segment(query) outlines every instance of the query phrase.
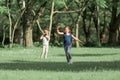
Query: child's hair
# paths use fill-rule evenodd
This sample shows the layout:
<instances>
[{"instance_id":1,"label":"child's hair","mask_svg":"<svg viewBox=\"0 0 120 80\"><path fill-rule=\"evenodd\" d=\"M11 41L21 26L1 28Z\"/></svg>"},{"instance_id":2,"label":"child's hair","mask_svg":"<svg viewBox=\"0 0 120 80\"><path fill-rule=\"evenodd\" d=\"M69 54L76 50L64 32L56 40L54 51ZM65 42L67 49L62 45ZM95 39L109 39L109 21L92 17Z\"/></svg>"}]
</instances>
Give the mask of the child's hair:
<instances>
[{"instance_id":1,"label":"child's hair","mask_svg":"<svg viewBox=\"0 0 120 80\"><path fill-rule=\"evenodd\" d=\"M45 30L49 32L49 30L50 29L46 28L45 27L44 32Z\"/></svg>"}]
</instances>

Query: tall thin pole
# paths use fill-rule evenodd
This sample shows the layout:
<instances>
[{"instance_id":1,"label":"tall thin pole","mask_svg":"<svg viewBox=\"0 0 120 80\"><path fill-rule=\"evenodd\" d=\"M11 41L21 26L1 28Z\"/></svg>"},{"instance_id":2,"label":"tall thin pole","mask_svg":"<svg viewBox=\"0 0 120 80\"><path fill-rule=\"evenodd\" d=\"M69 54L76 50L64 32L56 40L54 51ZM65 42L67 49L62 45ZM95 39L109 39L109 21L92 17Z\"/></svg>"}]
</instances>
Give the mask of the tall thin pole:
<instances>
[{"instance_id":1,"label":"tall thin pole","mask_svg":"<svg viewBox=\"0 0 120 80\"><path fill-rule=\"evenodd\" d=\"M49 30L49 37L51 35L52 25L53 21L54 9L54 0L52 0L52 4L51 11L50 19Z\"/></svg>"}]
</instances>

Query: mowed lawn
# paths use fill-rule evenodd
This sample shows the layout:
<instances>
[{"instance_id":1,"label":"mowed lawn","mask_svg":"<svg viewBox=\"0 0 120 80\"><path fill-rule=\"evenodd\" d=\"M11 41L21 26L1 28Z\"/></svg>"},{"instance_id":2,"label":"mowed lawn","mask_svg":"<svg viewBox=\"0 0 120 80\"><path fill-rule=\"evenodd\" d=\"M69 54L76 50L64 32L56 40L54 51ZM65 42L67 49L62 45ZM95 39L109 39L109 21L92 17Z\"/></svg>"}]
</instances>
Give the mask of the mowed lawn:
<instances>
[{"instance_id":1,"label":"mowed lawn","mask_svg":"<svg viewBox=\"0 0 120 80\"><path fill-rule=\"evenodd\" d=\"M120 48L72 48L71 51L73 62L74 63L70 65L66 63L66 59L63 48L50 47L48 57L47 59L40 59L39 56L41 52L42 49L38 47L34 47L32 48L20 48L6 49L0 48L0 80L120 80Z\"/></svg>"}]
</instances>

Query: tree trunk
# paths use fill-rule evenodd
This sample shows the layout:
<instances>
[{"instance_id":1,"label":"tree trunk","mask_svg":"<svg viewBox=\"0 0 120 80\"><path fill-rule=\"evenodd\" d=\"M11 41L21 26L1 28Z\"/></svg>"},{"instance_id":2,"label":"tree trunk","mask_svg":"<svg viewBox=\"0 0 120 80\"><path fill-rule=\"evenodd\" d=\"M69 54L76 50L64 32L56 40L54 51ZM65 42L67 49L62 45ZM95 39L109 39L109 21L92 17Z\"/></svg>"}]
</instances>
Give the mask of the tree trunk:
<instances>
[{"instance_id":1,"label":"tree trunk","mask_svg":"<svg viewBox=\"0 0 120 80\"><path fill-rule=\"evenodd\" d=\"M36 22L39 30L43 35L44 33L41 27L39 20L38 20L40 16L36 16L36 18L34 20L34 24ZM35 17L36 14L34 13L36 12L32 10L32 11ZM38 12L39 14L41 13L39 12ZM42 9L42 11L43 11L43 10Z\"/></svg>"},{"instance_id":2,"label":"tree trunk","mask_svg":"<svg viewBox=\"0 0 120 80\"><path fill-rule=\"evenodd\" d=\"M78 39L79 37L79 25L81 18L81 14L79 12L78 16L75 26L75 31L76 33L75 35ZM76 41L76 45L74 46L79 47L79 43L80 42Z\"/></svg>"},{"instance_id":3,"label":"tree trunk","mask_svg":"<svg viewBox=\"0 0 120 80\"><path fill-rule=\"evenodd\" d=\"M119 14L117 19L117 11L118 3L116 3L120 0L112 0L113 5L112 10L112 15L110 24L109 35L109 44L112 45L116 45L118 42L118 31L117 31L119 27L119 23L120 25L119 20L120 14Z\"/></svg>"},{"instance_id":4,"label":"tree trunk","mask_svg":"<svg viewBox=\"0 0 120 80\"><path fill-rule=\"evenodd\" d=\"M119 44L120 46L120 24L119 26L118 32L119 34L118 38Z\"/></svg>"},{"instance_id":5,"label":"tree trunk","mask_svg":"<svg viewBox=\"0 0 120 80\"><path fill-rule=\"evenodd\" d=\"M6 0L7 8L8 8L8 12L9 24L9 48L12 48L12 43L13 45L12 40L12 20L10 10L10 0Z\"/></svg>"},{"instance_id":6,"label":"tree trunk","mask_svg":"<svg viewBox=\"0 0 120 80\"><path fill-rule=\"evenodd\" d=\"M23 39L25 40L23 40L25 48L26 47L32 47L33 45L32 32L32 25L27 23L25 26L27 26L22 28L24 28L23 31Z\"/></svg>"},{"instance_id":7,"label":"tree trunk","mask_svg":"<svg viewBox=\"0 0 120 80\"><path fill-rule=\"evenodd\" d=\"M54 0L52 0L52 4L51 11L50 19L49 32L49 37L51 35L52 25L54 12Z\"/></svg>"},{"instance_id":8,"label":"tree trunk","mask_svg":"<svg viewBox=\"0 0 120 80\"><path fill-rule=\"evenodd\" d=\"M32 19L31 10L29 9L27 9L26 12L23 17L24 17L23 24L23 43L25 47L32 47L33 45L32 31Z\"/></svg>"},{"instance_id":9,"label":"tree trunk","mask_svg":"<svg viewBox=\"0 0 120 80\"><path fill-rule=\"evenodd\" d=\"M75 26L76 30L76 35L75 35L78 39L79 35L79 21L76 23L76 28ZM79 47L79 43L80 42L76 41L76 47ZM81 16L79 16L79 20L81 19Z\"/></svg>"},{"instance_id":10,"label":"tree trunk","mask_svg":"<svg viewBox=\"0 0 120 80\"><path fill-rule=\"evenodd\" d=\"M100 41L101 43L105 43L106 41L106 30L108 26L107 23L107 15L108 15L107 11L104 11L104 25L102 31L100 33Z\"/></svg>"},{"instance_id":11,"label":"tree trunk","mask_svg":"<svg viewBox=\"0 0 120 80\"><path fill-rule=\"evenodd\" d=\"M13 38L15 43L17 43L21 45L23 45L23 30L21 25L17 25L19 26L15 31L13 34L14 34L14 37Z\"/></svg>"},{"instance_id":12,"label":"tree trunk","mask_svg":"<svg viewBox=\"0 0 120 80\"><path fill-rule=\"evenodd\" d=\"M99 12L99 6L96 6L96 10L94 12L94 16L93 20L95 25L96 30L97 42L98 46L101 46L100 39L100 25Z\"/></svg>"},{"instance_id":13,"label":"tree trunk","mask_svg":"<svg viewBox=\"0 0 120 80\"><path fill-rule=\"evenodd\" d=\"M97 29L97 34L98 42L98 46L101 46L100 39L100 20L99 15L100 9L99 11L99 6L97 6L97 26L95 27L97 27L96 31Z\"/></svg>"},{"instance_id":14,"label":"tree trunk","mask_svg":"<svg viewBox=\"0 0 120 80\"><path fill-rule=\"evenodd\" d=\"M5 31L5 25L3 25L3 37L2 42L2 46L4 46L5 39L6 35L6 31L5 33L6 29Z\"/></svg>"},{"instance_id":15,"label":"tree trunk","mask_svg":"<svg viewBox=\"0 0 120 80\"><path fill-rule=\"evenodd\" d=\"M19 41L20 45L23 45L23 27L21 25L20 28L21 26L20 30L20 34Z\"/></svg>"},{"instance_id":16,"label":"tree trunk","mask_svg":"<svg viewBox=\"0 0 120 80\"><path fill-rule=\"evenodd\" d=\"M32 31L33 27L32 29L33 23L33 19L32 10L33 6L36 2L36 0L30 0L27 4L26 8L25 9L25 13L23 15L23 38L24 46L27 47L32 47L33 45Z\"/></svg>"},{"instance_id":17,"label":"tree trunk","mask_svg":"<svg viewBox=\"0 0 120 80\"><path fill-rule=\"evenodd\" d=\"M79 25L81 18L81 13L84 12L85 8L86 9L86 6L82 8L81 12L78 13L78 17L75 24L76 36L78 39L79 37ZM76 41L76 47L79 47L79 43L80 42Z\"/></svg>"},{"instance_id":18,"label":"tree trunk","mask_svg":"<svg viewBox=\"0 0 120 80\"><path fill-rule=\"evenodd\" d=\"M21 44L22 46L23 42L23 29L20 23L20 21L25 11L25 9L23 10L22 11L19 16L17 20L14 25L12 33L12 42L14 41L14 37L17 37L16 38L15 42L17 42ZM17 28L18 31L16 31ZM19 26L19 27L18 28L18 26ZM17 36L15 36L15 35L16 35ZM21 42L21 40L22 40L22 41Z\"/></svg>"},{"instance_id":19,"label":"tree trunk","mask_svg":"<svg viewBox=\"0 0 120 80\"><path fill-rule=\"evenodd\" d=\"M86 9L83 13L83 29L85 34L86 42L87 43L91 42L90 41L90 30L92 23L92 16L91 16L89 24L89 27L87 29L86 20Z\"/></svg>"}]
</instances>

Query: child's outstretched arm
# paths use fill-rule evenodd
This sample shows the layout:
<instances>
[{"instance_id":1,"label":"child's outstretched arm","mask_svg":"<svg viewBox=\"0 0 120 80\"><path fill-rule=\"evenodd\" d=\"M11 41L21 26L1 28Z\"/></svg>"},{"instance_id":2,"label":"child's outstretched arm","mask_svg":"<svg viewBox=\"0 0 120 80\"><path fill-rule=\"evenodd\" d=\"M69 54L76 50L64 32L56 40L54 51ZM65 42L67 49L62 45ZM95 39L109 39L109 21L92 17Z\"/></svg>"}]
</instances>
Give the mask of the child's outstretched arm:
<instances>
[{"instance_id":1,"label":"child's outstretched arm","mask_svg":"<svg viewBox=\"0 0 120 80\"><path fill-rule=\"evenodd\" d=\"M57 28L57 32L59 35L63 35L64 33L62 31L61 33L58 26Z\"/></svg>"},{"instance_id":2,"label":"child's outstretched arm","mask_svg":"<svg viewBox=\"0 0 120 80\"><path fill-rule=\"evenodd\" d=\"M76 37L72 35L72 38L77 41L83 44L85 43Z\"/></svg>"},{"instance_id":3,"label":"child's outstretched arm","mask_svg":"<svg viewBox=\"0 0 120 80\"><path fill-rule=\"evenodd\" d=\"M42 39L43 39L43 35L39 38Z\"/></svg>"}]
</instances>

